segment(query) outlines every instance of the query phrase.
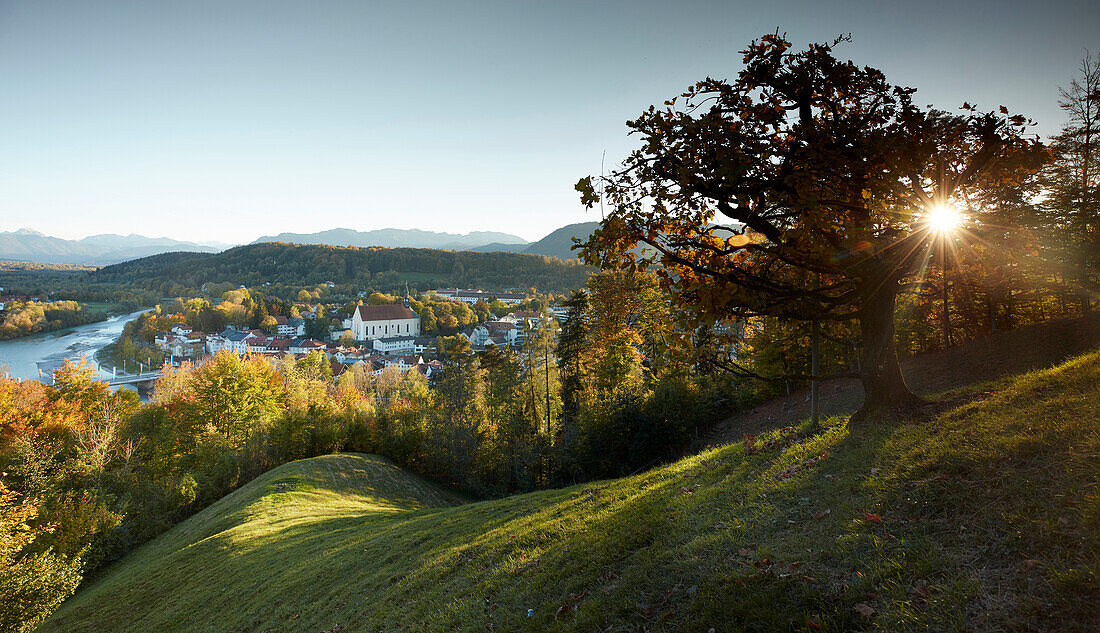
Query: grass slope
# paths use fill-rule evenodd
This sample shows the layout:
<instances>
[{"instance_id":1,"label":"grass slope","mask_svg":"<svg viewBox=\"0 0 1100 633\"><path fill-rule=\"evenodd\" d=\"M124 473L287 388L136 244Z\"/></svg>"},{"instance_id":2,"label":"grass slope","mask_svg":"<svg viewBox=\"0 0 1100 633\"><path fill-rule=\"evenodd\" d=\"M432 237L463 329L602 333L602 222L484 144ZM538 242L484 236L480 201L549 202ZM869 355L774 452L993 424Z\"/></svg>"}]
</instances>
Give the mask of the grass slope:
<instances>
[{"instance_id":1,"label":"grass slope","mask_svg":"<svg viewBox=\"0 0 1100 633\"><path fill-rule=\"evenodd\" d=\"M633 477L452 507L452 500L424 485L414 494L406 477L378 458L345 455L295 462L256 481L124 560L113 572L63 605L41 631L475 631L552 630L619 631L1070 630L1100 630L1100 489L1100 352L1055 367L942 396L942 412L918 419L851 429L838 417L816 436L791 427L718 448Z\"/></svg>"}]
</instances>

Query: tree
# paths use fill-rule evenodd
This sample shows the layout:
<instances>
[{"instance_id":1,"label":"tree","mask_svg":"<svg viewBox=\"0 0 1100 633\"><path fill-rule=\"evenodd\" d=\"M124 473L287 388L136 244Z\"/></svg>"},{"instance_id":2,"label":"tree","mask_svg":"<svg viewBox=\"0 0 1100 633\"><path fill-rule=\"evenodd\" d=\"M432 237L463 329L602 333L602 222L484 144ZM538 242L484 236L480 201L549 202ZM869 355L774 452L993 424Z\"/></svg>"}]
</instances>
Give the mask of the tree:
<instances>
[{"instance_id":1,"label":"tree","mask_svg":"<svg viewBox=\"0 0 1100 633\"><path fill-rule=\"evenodd\" d=\"M643 138L641 147L630 154L620 170L603 179L584 178L576 185L586 206L609 202L609 214L581 249L586 262L616 268L657 267L664 287L684 313L708 322L768 314L785 320L860 321L862 351L860 372L866 398L857 419L876 411L910 407L921 403L903 381L894 344L894 309L901 282L914 275L936 233L927 218L936 209L965 202L966 196L989 185L1017 178L1027 169L1020 158L1041 155L1039 141L1022 139L1029 120L1004 110L982 114L966 103L962 115L914 106L913 89L891 86L881 71L834 58L833 44L813 44L796 53L785 38L775 33L752 42L744 54L745 67L734 81L705 79L659 109L653 106L627 125Z\"/></svg>"},{"instance_id":2,"label":"tree","mask_svg":"<svg viewBox=\"0 0 1100 633\"><path fill-rule=\"evenodd\" d=\"M278 320L273 316L265 316L259 325L262 330L270 334L274 334L277 330L278 326Z\"/></svg>"},{"instance_id":3,"label":"tree","mask_svg":"<svg viewBox=\"0 0 1100 633\"><path fill-rule=\"evenodd\" d=\"M437 342L438 357L445 362L454 363L459 362L470 357L472 352L470 340L461 334L456 334L458 335L438 337Z\"/></svg>"},{"instance_id":4,"label":"tree","mask_svg":"<svg viewBox=\"0 0 1100 633\"><path fill-rule=\"evenodd\" d=\"M68 557L60 556L51 549L38 552L29 551L37 538L50 532L51 526L34 525L33 520L39 512L34 504L26 500L18 501L18 496L0 481L0 631L15 633L29 631L74 592L81 579L82 562L78 556Z\"/></svg>"},{"instance_id":5,"label":"tree","mask_svg":"<svg viewBox=\"0 0 1100 633\"><path fill-rule=\"evenodd\" d=\"M561 325L556 351L561 369L562 377L563 423L568 424L580 411L580 395L584 387L586 370L584 359L589 340L589 321L588 317L589 297L587 290L580 289L573 292L563 304L567 310L566 317Z\"/></svg>"},{"instance_id":6,"label":"tree","mask_svg":"<svg viewBox=\"0 0 1100 633\"><path fill-rule=\"evenodd\" d=\"M422 327L422 331L426 332L436 329L437 325L437 320L433 308L430 306L424 306L421 311L418 311L421 318Z\"/></svg>"},{"instance_id":7,"label":"tree","mask_svg":"<svg viewBox=\"0 0 1100 633\"><path fill-rule=\"evenodd\" d=\"M329 320L322 317L305 319L305 334L306 338L321 340L325 340L329 338L331 324Z\"/></svg>"},{"instance_id":8,"label":"tree","mask_svg":"<svg viewBox=\"0 0 1100 633\"><path fill-rule=\"evenodd\" d=\"M1073 276L1078 288L1082 309L1089 309L1089 290L1096 290L1093 277L1100 262L1100 155L1100 61L1086 53L1081 62L1078 76L1072 80L1068 89L1060 89L1059 105L1068 116L1068 120L1052 143L1054 158L1047 171L1046 180L1050 196L1048 205L1052 212L1052 224L1064 252L1063 263Z\"/></svg>"},{"instance_id":9,"label":"tree","mask_svg":"<svg viewBox=\"0 0 1100 633\"><path fill-rule=\"evenodd\" d=\"M501 299L494 298L488 305L493 315L499 318L504 316L511 311L511 306L500 300Z\"/></svg>"},{"instance_id":10,"label":"tree","mask_svg":"<svg viewBox=\"0 0 1100 633\"><path fill-rule=\"evenodd\" d=\"M525 366L523 381L524 402L527 414L541 432L554 437L560 429L561 415L560 378L557 360L554 350L555 335L559 327L556 319L548 310L545 301L540 307L539 314L536 320L528 322L525 328L522 355Z\"/></svg>"},{"instance_id":11,"label":"tree","mask_svg":"<svg viewBox=\"0 0 1100 633\"><path fill-rule=\"evenodd\" d=\"M478 322L483 322L488 320L491 314L489 306L482 298L473 305L472 309Z\"/></svg>"},{"instance_id":12,"label":"tree","mask_svg":"<svg viewBox=\"0 0 1100 633\"><path fill-rule=\"evenodd\" d=\"M351 330L344 330L341 334L338 340L341 347L350 348L356 346L356 340Z\"/></svg>"},{"instance_id":13,"label":"tree","mask_svg":"<svg viewBox=\"0 0 1100 633\"><path fill-rule=\"evenodd\" d=\"M190 409L196 422L208 425L232 446L239 446L255 431L261 430L274 419L281 407L283 392L282 379L267 360L262 358L242 358L223 349L211 359L195 369L190 382L191 394Z\"/></svg>"}]
</instances>

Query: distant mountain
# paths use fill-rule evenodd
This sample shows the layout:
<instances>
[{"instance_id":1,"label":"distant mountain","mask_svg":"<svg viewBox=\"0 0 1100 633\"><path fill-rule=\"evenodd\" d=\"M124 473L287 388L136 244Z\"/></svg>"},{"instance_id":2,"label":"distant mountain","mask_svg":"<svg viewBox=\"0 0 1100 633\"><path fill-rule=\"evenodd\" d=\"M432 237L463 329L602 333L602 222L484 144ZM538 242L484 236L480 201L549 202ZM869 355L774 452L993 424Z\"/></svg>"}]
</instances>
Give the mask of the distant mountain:
<instances>
[{"instance_id":1,"label":"distant mountain","mask_svg":"<svg viewBox=\"0 0 1100 633\"><path fill-rule=\"evenodd\" d=\"M574 237L584 240L599 226L599 222L585 222L565 226L556 230L540 240L532 243L512 234L486 231L476 231L465 234L442 233L415 229L383 229L362 232L350 229L333 229L310 234L286 233L258 238L252 243L279 242L316 245L401 248L402 247L481 252L508 252L547 255L566 259L577 258L577 254L570 249Z\"/></svg>"},{"instance_id":2,"label":"distant mountain","mask_svg":"<svg viewBox=\"0 0 1100 633\"><path fill-rule=\"evenodd\" d=\"M81 264L110 264L172 251L220 252L227 245L205 244L175 240L168 238L154 238L133 234L127 235L105 234L87 237L80 240L69 240L48 236L36 231L26 228L8 232L0 232L0 259L50 263Z\"/></svg>"},{"instance_id":3,"label":"distant mountain","mask_svg":"<svg viewBox=\"0 0 1100 633\"><path fill-rule=\"evenodd\" d=\"M336 246L382 247L393 248L405 247L447 250L469 250L495 243L528 245L526 240L517 236L505 233L486 231L476 231L465 234L444 233L417 229L381 229L362 232L351 229L339 228L309 234L285 233L257 238L253 243L276 242L284 242L300 244L322 244Z\"/></svg>"},{"instance_id":4,"label":"distant mountain","mask_svg":"<svg viewBox=\"0 0 1100 633\"><path fill-rule=\"evenodd\" d=\"M594 230L599 227L600 222L584 222L568 225L554 231L542 239L530 244L523 252L530 254L537 254L553 256L563 259L578 258L578 252L571 250L572 238L575 237L584 242Z\"/></svg>"},{"instance_id":5,"label":"distant mountain","mask_svg":"<svg viewBox=\"0 0 1100 633\"><path fill-rule=\"evenodd\" d=\"M523 253L531 245L527 243L507 244L501 243L493 243L471 248L465 250L477 252L508 252Z\"/></svg>"},{"instance_id":6,"label":"distant mountain","mask_svg":"<svg viewBox=\"0 0 1100 633\"><path fill-rule=\"evenodd\" d=\"M88 246L105 249L116 249L120 250L136 248L158 247L167 247L177 251L180 245L194 245L221 250L234 246L234 244L210 241L190 242L183 242L165 237L153 238L131 233L125 236L114 234L103 234L90 236L80 239L79 242Z\"/></svg>"}]
</instances>

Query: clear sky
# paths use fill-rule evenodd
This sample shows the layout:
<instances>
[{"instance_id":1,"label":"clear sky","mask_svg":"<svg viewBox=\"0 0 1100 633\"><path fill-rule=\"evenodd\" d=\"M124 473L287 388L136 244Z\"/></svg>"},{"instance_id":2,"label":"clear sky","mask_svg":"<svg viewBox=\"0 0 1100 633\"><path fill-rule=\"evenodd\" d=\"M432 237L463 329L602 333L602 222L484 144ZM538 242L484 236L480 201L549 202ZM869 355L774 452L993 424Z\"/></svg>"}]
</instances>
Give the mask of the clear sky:
<instances>
[{"instance_id":1,"label":"clear sky","mask_svg":"<svg viewBox=\"0 0 1100 633\"><path fill-rule=\"evenodd\" d=\"M853 39L837 55L883 69L892 82L918 88L918 102L952 109L966 100L991 110L1002 104L1039 120L1041 134L1055 133L1063 119L1056 103L1058 86L1068 84L1085 49L1100 50L1100 1L1081 1L763 2L367 1L192 0L175 1L0 0L0 232L26 226L67 239L109 232L240 243L283 231L308 232L338 227L365 230L390 227L446 231L499 230L533 240L566 223L597 219L582 209L572 185L583 175L599 172L603 150L610 168L633 147L623 122L705 76L733 77L741 65L738 52L753 38L780 27L799 45L851 32Z\"/></svg>"}]
</instances>

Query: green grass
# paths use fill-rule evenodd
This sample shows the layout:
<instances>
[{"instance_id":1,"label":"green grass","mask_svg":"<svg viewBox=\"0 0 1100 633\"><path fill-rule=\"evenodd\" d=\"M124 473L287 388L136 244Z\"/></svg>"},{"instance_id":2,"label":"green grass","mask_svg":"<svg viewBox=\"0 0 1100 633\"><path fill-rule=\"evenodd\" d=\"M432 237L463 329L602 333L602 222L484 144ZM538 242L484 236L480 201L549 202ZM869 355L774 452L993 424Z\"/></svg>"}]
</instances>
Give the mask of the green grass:
<instances>
[{"instance_id":1,"label":"green grass","mask_svg":"<svg viewBox=\"0 0 1100 633\"><path fill-rule=\"evenodd\" d=\"M565 630L600 631L842 631L851 630L932 631L1100 630L1100 352L1049 369L946 395L939 412L917 419L853 428L837 417L815 436L790 428L711 450L636 476L464 505L377 457L342 455L295 462L266 474L138 551L65 604L40 631L464 631Z\"/></svg>"}]
</instances>

